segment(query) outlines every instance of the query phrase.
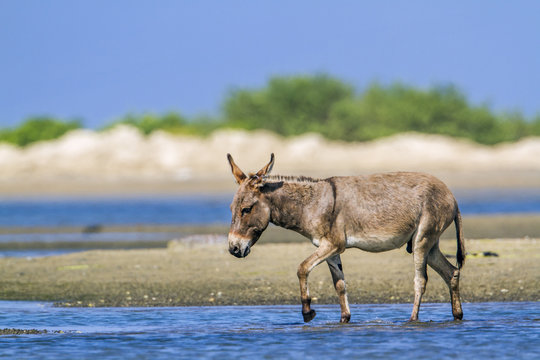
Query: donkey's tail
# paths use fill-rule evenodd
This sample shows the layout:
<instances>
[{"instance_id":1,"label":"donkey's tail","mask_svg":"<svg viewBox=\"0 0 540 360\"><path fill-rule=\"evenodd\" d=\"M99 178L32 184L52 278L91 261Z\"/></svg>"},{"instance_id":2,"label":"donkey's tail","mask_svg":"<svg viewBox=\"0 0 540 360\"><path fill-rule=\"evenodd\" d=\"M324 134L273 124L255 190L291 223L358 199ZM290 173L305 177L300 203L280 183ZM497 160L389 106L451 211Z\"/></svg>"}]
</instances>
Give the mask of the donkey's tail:
<instances>
[{"instance_id":1,"label":"donkey's tail","mask_svg":"<svg viewBox=\"0 0 540 360\"><path fill-rule=\"evenodd\" d=\"M463 233L462 225L462 221L459 209L456 202L456 211L454 219L456 229L457 247L457 251L456 255L458 270L462 267L464 263L466 254Z\"/></svg>"}]
</instances>

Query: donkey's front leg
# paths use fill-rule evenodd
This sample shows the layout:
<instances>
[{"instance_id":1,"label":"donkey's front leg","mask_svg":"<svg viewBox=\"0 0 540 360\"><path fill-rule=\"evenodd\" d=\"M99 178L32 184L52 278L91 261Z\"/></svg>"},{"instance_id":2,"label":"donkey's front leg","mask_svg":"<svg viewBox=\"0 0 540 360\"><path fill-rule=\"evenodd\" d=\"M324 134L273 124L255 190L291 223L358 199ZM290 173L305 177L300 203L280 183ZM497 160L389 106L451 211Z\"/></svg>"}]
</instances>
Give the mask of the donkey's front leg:
<instances>
[{"instance_id":1,"label":"donkey's front leg","mask_svg":"<svg viewBox=\"0 0 540 360\"><path fill-rule=\"evenodd\" d=\"M341 310L341 314L340 323L348 323L350 320L350 315L351 317L348 301L346 290L346 285L340 256L341 255L337 254L330 257L326 260L328 264L332 277L335 289L339 298L339 301Z\"/></svg>"},{"instance_id":2,"label":"donkey's front leg","mask_svg":"<svg viewBox=\"0 0 540 360\"><path fill-rule=\"evenodd\" d=\"M300 264L297 273L299 280L302 305L302 314L305 322L311 321L316 315L315 311L311 309L310 305L311 303L311 298L309 294L308 283L308 276L313 268L331 256L337 253L337 248L327 241L321 241L321 242L317 250Z\"/></svg>"}]
</instances>

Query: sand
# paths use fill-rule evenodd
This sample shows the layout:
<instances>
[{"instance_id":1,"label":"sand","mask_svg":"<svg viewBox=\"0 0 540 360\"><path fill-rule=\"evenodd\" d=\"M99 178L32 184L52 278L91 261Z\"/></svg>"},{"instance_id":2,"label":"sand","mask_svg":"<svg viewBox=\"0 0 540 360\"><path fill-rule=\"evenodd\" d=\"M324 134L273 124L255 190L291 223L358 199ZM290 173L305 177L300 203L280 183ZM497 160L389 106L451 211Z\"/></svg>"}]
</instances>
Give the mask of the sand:
<instances>
[{"instance_id":1,"label":"sand","mask_svg":"<svg viewBox=\"0 0 540 360\"><path fill-rule=\"evenodd\" d=\"M63 306L152 306L292 304L299 303L298 282L296 276L297 266L315 249L310 243L261 243L254 246L252 253L246 259L237 259L227 253L225 239L203 244L185 244L171 243L168 249L99 250L42 258L0 258L0 300L36 300L57 302ZM462 271L461 287L463 302L491 301L540 301L540 243L538 239L517 239L483 239L466 241L469 255ZM351 303L382 303L411 302L413 298L413 269L412 258L403 248L383 253L373 254L354 249L347 250L342 256ZM323 263L312 272L309 282L314 303L336 303L337 299L327 267ZM446 302L450 297L444 283L434 271L428 270L429 281L424 300L428 302ZM442 251L450 255L455 254L455 241L445 240L441 242ZM482 256L487 250L499 256Z\"/></svg>"},{"instance_id":2,"label":"sand","mask_svg":"<svg viewBox=\"0 0 540 360\"><path fill-rule=\"evenodd\" d=\"M227 153L233 154L238 164L246 171L256 171L268 161L270 153L276 153L275 174L306 175L320 177L403 170L424 171L436 175L451 186L459 187L540 186L540 138L527 138L515 143L507 143L494 146L484 146L469 141L434 135L407 133L364 143L348 143L327 140L316 134L308 134L291 138L284 138L266 131L219 130L205 138L175 135L158 130L146 137L133 127L122 125L105 132L97 132L90 130L75 130L56 140L39 142L22 149L5 143L0 143L0 195L6 196L64 194L113 194L232 191L234 186L226 158Z\"/></svg>"}]
</instances>

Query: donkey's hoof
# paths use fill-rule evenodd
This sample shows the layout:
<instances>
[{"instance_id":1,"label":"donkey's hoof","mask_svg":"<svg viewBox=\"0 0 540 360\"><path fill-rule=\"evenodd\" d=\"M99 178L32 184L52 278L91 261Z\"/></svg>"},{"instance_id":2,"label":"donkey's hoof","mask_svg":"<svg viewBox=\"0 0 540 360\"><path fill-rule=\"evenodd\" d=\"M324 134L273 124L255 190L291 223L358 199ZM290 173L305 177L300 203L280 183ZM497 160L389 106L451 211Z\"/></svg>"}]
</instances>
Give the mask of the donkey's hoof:
<instances>
[{"instance_id":1,"label":"donkey's hoof","mask_svg":"<svg viewBox=\"0 0 540 360\"><path fill-rule=\"evenodd\" d=\"M311 310L307 313L302 313L304 321L305 323L309 322L316 316L316 312L313 310Z\"/></svg>"},{"instance_id":2,"label":"donkey's hoof","mask_svg":"<svg viewBox=\"0 0 540 360\"><path fill-rule=\"evenodd\" d=\"M349 323L351 316L350 314L346 314L341 316L340 323Z\"/></svg>"}]
</instances>

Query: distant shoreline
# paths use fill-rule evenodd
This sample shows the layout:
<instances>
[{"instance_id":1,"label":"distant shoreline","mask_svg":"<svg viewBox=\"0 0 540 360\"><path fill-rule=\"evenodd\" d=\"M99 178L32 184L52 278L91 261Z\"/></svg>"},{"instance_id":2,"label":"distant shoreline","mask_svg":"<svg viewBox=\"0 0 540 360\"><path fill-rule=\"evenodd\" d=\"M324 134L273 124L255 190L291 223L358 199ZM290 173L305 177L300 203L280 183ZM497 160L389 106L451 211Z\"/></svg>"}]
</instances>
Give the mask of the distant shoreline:
<instances>
[{"instance_id":1,"label":"distant shoreline","mask_svg":"<svg viewBox=\"0 0 540 360\"><path fill-rule=\"evenodd\" d=\"M194 195L200 195L233 194L237 187L232 177L227 173L220 176L195 178L191 180L173 180L169 179L153 180L135 179L131 178L106 181L62 178L41 178L37 179L25 177L10 179L0 178L0 197L5 198L76 197L118 197L141 196ZM433 171L429 172L442 180L451 188L458 189L503 188L540 188L540 171L520 170L509 172L494 171ZM334 175L314 172L305 172L301 174L324 178ZM372 173L367 171L357 175Z\"/></svg>"},{"instance_id":2,"label":"distant shoreline","mask_svg":"<svg viewBox=\"0 0 540 360\"><path fill-rule=\"evenodd\" d=\"M527 138L515 143L505 143L494 146L483 146L465 140L436 135L405 133L368 142L348 143L327 140L317 134L306 134L291 138L285 138L266 131L223 130L215 132L206 138L173 134L157 131L146 137L132 126L118 126L102 134L81 130L72 131L57 140L39 142L22 149L0 143L0 196L113 196L135 194L207 193L232 191L236 188L225 154L231 153L240 167L246 172L256 171L269 159L270 153L275 153L276 159L273 173L285 175L303 175L323 178L333 176L359 175L392 171L419 171L433 174L453 188L510 187L540 187L540 137Z\"/></svg>"}]
</instances>

